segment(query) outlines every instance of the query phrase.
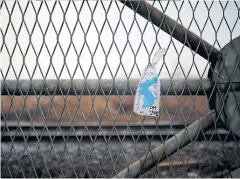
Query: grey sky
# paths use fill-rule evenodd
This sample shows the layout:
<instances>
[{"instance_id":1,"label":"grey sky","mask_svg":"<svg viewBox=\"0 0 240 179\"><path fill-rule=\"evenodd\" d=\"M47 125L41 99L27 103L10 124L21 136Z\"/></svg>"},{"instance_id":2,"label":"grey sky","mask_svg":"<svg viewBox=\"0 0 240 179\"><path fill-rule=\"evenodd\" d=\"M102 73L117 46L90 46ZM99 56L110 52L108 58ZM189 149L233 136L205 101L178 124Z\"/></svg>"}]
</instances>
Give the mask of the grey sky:
<instances>
[{"instance_id":1,"label":"grey sky","mask_svg":"<svg viewBox=\"0 0 240 179\"><path fill-rule=\"evenodd\" d=\"M142 44L136 56L136 61L139 67L140 71L147 65L150 53L152 58L159 46L153 46L157 42L164 48L169 48L164 59L167 66L162 67L164 60L160 60L156 67L159 72L161 68L160 78L170 78L166 68L167 67L172 76L178 62L178 55L175 49L176 48L179 54L182 49L179 60L186 75L189 73L189 78L193 78L198 77L197 67L201 76L206 77L207 73L206 66L208 62L197 55L193 58L192 52L187 48L164 32L160 30L158 34L154 32L159 30L140 16L136 14L136 19L130 32L129 31L134 19L134 12L126 6L122 13L122 22L117 26L120 17L120 13L118 9L122 9L123 5L116 1L105 1L101 2L93 1L88 1L89 5L85 1L79 17L72 2L71 2L68 8L65 18L71 32L72 32L76 22L79 19L85 32L86 32L91 20L91 13L89 6L92 11L97 6L93 15L93 19L99 32L103 29L100 38L102 45L101 47L100 43L94 55L93 60L100 76L107 60L113 75L115 75L120 62L120 58L127 40L127 35L122 23L123 22L129 34L129 40L135 54L139 47L142 37L145 44ZM161 7L159 2L155 2L154 6L160 10L166 9L165 13L176 20L178 15L178 8L182 6L179 15L182 24L210 43L214 45L218 49L224 46L231 39L240 35L240 21L239 12L240 2L215 1L211 7L209 19L207 6L209 9L212 1L207 1L206 4L202 1L187 1L183 2L177 1L161 1ZM24 60L18 46L12 56L12 62L18 76L24 61L31 76L38 60L43 73L45 76L50 63L50 58L45 46L37 59L31 46L26 56ZM91 56L86 44L82 51L80 58L78 58L72 45L65 60L72 76L79 60L83 71L86 75L91 64ZM135 65L133 69L134 55L128 44L121 59L127 75L131 74L130 78L139 78L140 75ZM58 33L63 21L63 13L61 7L65 11L69 1L60 1L61 5L57 2L52 15L52 20ZM41 1L33 1L28 7L24 17L28 30L31 32L36 19L36 15L32 6L38 11ZM92 22L86 38L90 50L93 55L96 46L99 41L99 36L93 23ZM84 43L84 34L79 24L78 24L73 35L73 42L78 53L80 52ZM52 59L57 75L59 75L63 66L64 57L58 45ZM57 41L56 35L53 28L51 23L46 35L45 42L49 49L50 53L52 53ZM70 42L70 34L64 22L59 39L63 51L65 54ZM36 25L31 41L37 53L39 53L43 38L39 26ZM43 4L38 17L42 30L45 31L49 20L49 13L45 4ZM24 54L29 43L29 37L25 25L23 25L18 40L22 51ZM5 39L6 44L11 54L16 41L16 37L10 24ZM16 32L18 32L22 19L18 5L16 3L11 20ZM5 76L9 65L10 58L5 47L4 47L1 54L1 67ZM1 26L3 33L5 33L9 18L5 5L3 5L1 12ZM202 34L201 34L194 20L190 26L193 15L192 8L194 9L197 3L197 7L194 16L201 31L207 19L207 22ZM83 75L78 65L74 78L76 79L83 78ZM173 78L183 78L183 73L179 66ZM115 78L126 78L122 67L121 66ZM56 79L55 73L51 67L47 76L48 79ZM107 66L101 78L112 78ZM42 79L41 71L37 68L33 77L35 79ZM65 66L60 77L64 79L70 78ZM93 65L87 78L97 78ZM20 76L21 79L29 79L25 66ZM12 69L10 68L6 79L16 79ZM23 12L26 7L27 1L18 1ZM48 9L52 11L55 1L47 1ZM5 1L11 13L14 1ZM78 11L84 1L75 1L76 7ZM113 36L108 24L116 33L114 37L115 44L110 48L113 41ZM106 18L104 9L109 11L107 15L108 23L102 28ZM220 25L224 13L225 18ZM192 65L193 65L192 71L188 72ZM107 59L104 53L109 54ZM214 25L214 28L211 24L210 19ZM216 34L214 29L218 30ZM196 66L192 64L195 61ZM144 31L143 35L140 33ZM229 26L227 26L226 20Z\"/></svg>"}]
</instances>

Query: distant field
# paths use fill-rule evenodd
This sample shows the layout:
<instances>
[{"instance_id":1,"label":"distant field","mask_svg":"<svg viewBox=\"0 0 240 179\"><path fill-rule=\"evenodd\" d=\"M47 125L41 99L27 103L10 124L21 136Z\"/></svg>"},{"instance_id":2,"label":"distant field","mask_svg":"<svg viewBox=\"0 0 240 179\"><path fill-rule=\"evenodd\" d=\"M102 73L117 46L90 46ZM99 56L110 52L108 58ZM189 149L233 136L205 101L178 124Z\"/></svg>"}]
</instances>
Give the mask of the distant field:
<instances>
[{"instance_id":1,"label":"distant field","mask_svg":"<svg viewBox=\"0 0 240 179\"><path fill-rule=\"evenodd\" d=\"M160 118L146 117L141 117L133 113L134 96L124 96L121 100L121 96L110 96L107 102L107 97L101 96L97 96L91 100L91 96L70 96L66 97L60 96L56 96L52 99L47 96L40 96L39 105L35 96L30 96L26 97L26 103L23 96L14 96L11 107L11 98L8 96L2 96L1 108L5 117L1 120L12 121L18 120L21 122L31 121L37 124L42 124L46 121L46 124L53 124L68 125L72 122L77 125L84 125L87 121L87 125L98 125L100 121L102 125L114 125L129 124L145 124L163 124L180 124L191 123L208 112L208 99L204 96L181 96L183 97L175 96L162 96L160 104Z\"/></svg>"}]
</instances>

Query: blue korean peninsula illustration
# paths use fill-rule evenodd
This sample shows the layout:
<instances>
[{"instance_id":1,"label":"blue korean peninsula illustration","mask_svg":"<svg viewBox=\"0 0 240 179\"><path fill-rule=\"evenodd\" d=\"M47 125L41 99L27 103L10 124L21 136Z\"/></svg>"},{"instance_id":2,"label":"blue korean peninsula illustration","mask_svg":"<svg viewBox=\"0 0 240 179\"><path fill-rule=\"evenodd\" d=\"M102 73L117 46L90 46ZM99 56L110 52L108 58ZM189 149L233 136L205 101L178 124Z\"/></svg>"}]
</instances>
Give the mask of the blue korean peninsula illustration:
<instances>
[{"instance_id":1,"label":"blue korean peninsula illustration","mask_svg":"<svg viewBox=\"0 0 240 179\"><path fill-rule=\"evenodd\" d=\"M139 90L140 95L143 95L143 105L142 107L144 108L152 106L154 103L154 97L152 93L149 89L149 87L157 83L157 76L153 77L152 79L148 80L147 80L144 82L140 84L140 92Z\"/></svg>"}]
</instances>

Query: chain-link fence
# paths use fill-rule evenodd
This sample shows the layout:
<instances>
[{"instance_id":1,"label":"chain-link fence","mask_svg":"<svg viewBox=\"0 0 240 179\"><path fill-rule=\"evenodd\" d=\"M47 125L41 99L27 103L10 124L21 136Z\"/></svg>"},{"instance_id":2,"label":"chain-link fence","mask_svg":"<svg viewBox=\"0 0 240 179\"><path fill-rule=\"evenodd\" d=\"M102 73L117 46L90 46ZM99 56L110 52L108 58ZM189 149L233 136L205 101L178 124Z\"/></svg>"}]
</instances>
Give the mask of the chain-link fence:
<instances>
[{"instance_id":1,"label":"chain-link fence","mask_svg":"<svg viewBox=\"0 0 240 179\"><path fill-rule=\"evenodd\" d=\"M1 177L153 177L239 177L240 155L239 143L240 131L239 87L240 71L240 1L95 1L10 1L2 0L1 5L1 104ZM161 83L160 117L138 116L133 111L134 97L142 69L149 64L159 46L167 49L165 56L156 66Z\"/></svg>"}]
</instances>

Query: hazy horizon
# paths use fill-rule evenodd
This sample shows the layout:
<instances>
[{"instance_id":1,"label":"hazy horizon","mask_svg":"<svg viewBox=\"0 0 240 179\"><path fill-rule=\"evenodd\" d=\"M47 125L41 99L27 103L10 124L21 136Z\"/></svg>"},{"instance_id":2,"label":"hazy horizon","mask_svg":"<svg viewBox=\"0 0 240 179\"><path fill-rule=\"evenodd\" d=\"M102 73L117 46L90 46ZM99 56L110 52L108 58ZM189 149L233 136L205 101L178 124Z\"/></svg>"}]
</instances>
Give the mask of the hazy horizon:
<instances>
[{"instance_id":1,"label":"hazy horizon","mask_svg":"<svg viewBox=\"0 0 240 179\"><path fill-rule=\"evenodd\" d=\"M1 67L4 77L7 73L6 79L16 79L12 68L7 72L11 60L18 76L24 61L31 77L38 59L44 77L50 64L50 58L48 51L52 56L52 62L58 76L61 73L60 79L69 79L68 70L63 66L65 58L69 71L72 76L77 66L77 68L74 79L82 79L88 73L92 59L100 76L107 60L113 75L117 78L127 78L121 65L118 71L118 67L121 60L127 74L131 78L139 78L140 74L134 63L134 54L136 54L136 59L140 72L147 64L149 60L159 48L158 43L164 48L168 48L165 58L159 62L156 66L158 73L161 69L160 78L170 78L167 69L172 76L178 62L178 57L185 75L189 74L189 78L199 78L197 67L201 76L206 77L208 72L207 61L198 55L193 58L193 53L189 48L185 47L179 42L140 16L136 13L136 21L134 21L134 11L117 1L76 1L72 2L64 1L57 2L53 1L46 1L44 4L39 1L32 1L32 4L27 1L3 1L1 12L1 29L3 34L5 34L5 42L1 54ZM216 1L211 5L212 2L194 1L160 1L162 2L147 1L177 21L178 13L177 8L181 8L178 21L195 33L211 44L220 49L233 38L239 36L240 32L240 24L237 6L240 7L240 1L236 2ZM12 54L16 41L16 36L14 30L18 32L22 21L21 12L24 12L27 5L28 5L24 18L24 22L18 37L20 48L17 46L11 59L8 53ZM41 51L40 50L43 40L41 28L44 33L49 22L49 14L48 9L52 14L52 21L45 36L45 44ZM27 31L31 32L34 26L34 30L31 39L33 45L38 58L35 54L31 45L26 53L30 38ZM111 74L107 65L101 78L110 79L112 78ZM185 77L179 65L173 78L181 78ZM98 78L93 66L92 66L87 79L94 79ZM68 52L68 56L64 57L71 42L71 37L68 29L73 32L76 22L78 23L73 34L72 40L75 46L71 45ZM24 65L19 79L30 79ZM58 32L63 24L59 39L62 49L58 44L53 54L54 47L57 43L57 38L55 30ZM37 66L33 79L43 79L41 72ZM53 68L51 67L48 74L47 79L56 79ZM11 19L14 28L13 30L11 23L6 33L9 17L7 11L13 12ZM34 25L36 21L36 13L34 11L39 11L38 18L39 24ZM89 27L86 39L88 46L84 44L84 35ZM224 15L229 26L226 25L225 19L221 22L223 15L222 5L224 9ZM195 20L190 24L196 4L197 6L194 14ZM63 11L66 12L66 22L63 21ZM75 7L78 10L83 6L78 17ZM85 75L83 75L80 68L77 64L78 60ZM91 11L94 11L93 16L94 24L91 20ZM197 28L204 29L202 35ZM129 43L125 48L127 38L129 38ZM120 24L118 25L120 18L120 11L122 10ZM207 7L211 9L208 18L208 12ZM26 58L23 58L21 53L26 54ZM113 42L113 36L111 29L115 33ZM181 54L180 56L176 53L176 49ZM102 44L97 45L99 41L98 37ZM81 23L82 27L79 25L78 18ZM188 72L192 65L191 73ZM105 11L109 11L105 17ZM214 27L210 24L212 20ZM108 22L103 23L107 18ZM5 4L7 4L8 10L6 8ZM166 66L162 64L165 61Z\"/></svg>"}]
</instances>

